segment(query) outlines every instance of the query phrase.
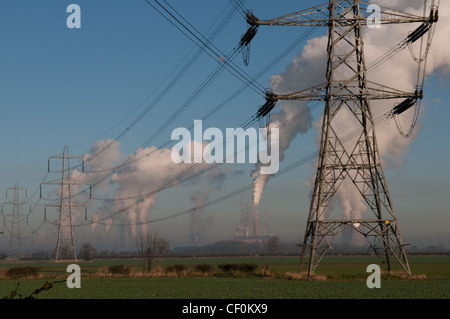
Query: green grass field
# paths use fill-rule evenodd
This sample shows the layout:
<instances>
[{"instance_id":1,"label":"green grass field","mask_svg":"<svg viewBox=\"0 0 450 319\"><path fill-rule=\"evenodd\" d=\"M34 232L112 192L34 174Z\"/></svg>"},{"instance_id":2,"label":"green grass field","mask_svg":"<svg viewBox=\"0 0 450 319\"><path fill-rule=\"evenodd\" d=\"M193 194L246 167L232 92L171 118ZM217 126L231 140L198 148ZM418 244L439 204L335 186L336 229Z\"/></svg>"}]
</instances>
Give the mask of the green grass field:
<instances>
[{"instance_id":1,"label":"green grass field","mask_svg":"<svg viewBox=\"0 0 450 319\"><path fill-rule=\"evenodd\" d=\"M410 256L409 260L414 278L405 280L402 276L392 276L382 274L381 289L369 289L366 285L366 266L372 263L377 263L377 259L367 256L336 257L326 257L316 270L322 280L292 280L288 273L298 273L298 257L186 258L181 259L173 258L163 259L155 261L155 269L159 269L160 274L153 277L141 277L135 274L143 268L140 260L96 260L89 262L80 261L76 263L81 267L81 288L69 289L64 281L70 274L66 272L67 263L41 262L24 262L16 263L9 261L0 261L0 274L13 267L31 266L40 268L40 276L35 279L7 279L4 275L0 277L0 297L6 296L16 289L18 282L21 282L16 292L23 297L30 295L35 289L42 287L45 282L58 280L63 282L55 283L52 288L36 295L36 299L336 299L379 299L450 299L450 256ZM226 275L219 273L204 275L192 273L193 265L204 264L218 265L224 263L246 263L258 265L258 270L251 274L236 273ZM99 275L99 269L118 264L132 266L135 271L128 276ZM168 274L161 271L170 265L184 264L188 270L181 274ZM266 270L263 276L261 270Z\"/></svg>"}]
</instances>

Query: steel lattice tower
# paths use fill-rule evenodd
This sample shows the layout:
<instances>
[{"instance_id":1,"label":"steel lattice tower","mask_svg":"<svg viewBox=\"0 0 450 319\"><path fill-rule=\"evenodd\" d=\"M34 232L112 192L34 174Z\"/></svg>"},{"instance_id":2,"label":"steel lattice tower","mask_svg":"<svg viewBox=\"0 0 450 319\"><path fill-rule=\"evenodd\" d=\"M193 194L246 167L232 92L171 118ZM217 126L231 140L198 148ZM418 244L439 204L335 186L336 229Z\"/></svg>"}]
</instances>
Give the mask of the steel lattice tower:
<instances>
[{"instance_id":1,"label":"steel lattice tower","mask_svg":"<svg viewBox=\"0 0 450 319\"><path fill-rule=\"evenodd\" d=\"M49 157L49 172L50 170L50 159L59 159L62 161L61 178L56 180L42 183L41 185L59 185L60 189L60 197L59 201L49 205L46 205L46 208L51 207L55 207L59 209L57 236L55 259L57 261L64 259L70 259L77 260L73 228L73 208L78 208L85 207L83 204L77 203L72 200L71 188L75 185L89 185L74 179L71 175L71 166L70 168L71 159L81 160L83 164L82 166L84 172L84 163L81 157L70 154L67 146L65 146L62 154ZM47 214L45 211L45 220Z\"/></svg>"},{"instance_id":2,"label":"steel lattice tower","mask_svg":"<svg viewBox=\"0 0 450 319\"><path fill-rule=\"evenodd\" d=\"M383 171L375 131L375 125L370 100L405 99L397 108L398 113L403 111L402 107L409 107L424 95L420 86L414 88L413 92L406 92L367 80L362 27L372 23L362 14L368 11L369 3L356 0L348 1L330 0L328 3L271 20L260 20L251 12L247 12L247 21L252 31L250 41L256 32L255 28L265 25L306 26L326 26L328 31L326 83L290 94L280 95L268 92L266 98L267 102L258 110L258 116L262 117L268 114L278 100L325 101L317 169L300 259L300 269L308 266L308 278L310 278L335 237L345 229L351 227L367 239L371 248L386 264L388 271L391 270L392 259L398 261L407 274L411 274L407 256L404 249L396 216ZM372 214L372 218L329 219L327 208L345 179L351 181L361 195ZM430 17L421 17L381 7L379 25L417 22L423 24L405 39L404 45L414 42L425 34L433 23L437 21L437 7L431 6ZM344 112L350 113L350 121L358 126L361 130L356 140L348 141L337 127L336 120Z\"/></svg>"},{"instance_id":3,"label":"steel lattice tower","mask_svg":"<svg viewBox=\"0 0 450 319\"><path fill-rule=\"evenodd\" d=\"M12 214L4 215L5 219L10 218L11 222L10 235L10 239L8 249L8 257L23 257L23 254L21 238L21 215L20 217L21 206L27 203L27 200L20 200L20 192L22 189L25 193L25 199L27 197L25 189L21 187L20 188L16 182L15 187L11 187L6 190L6 197L8 200L8 190L13 190L14 192L13 199L7 201L2 204L2 213L3 211L3 205L12 205L13 209Z\"/></svg>"}]
</instances>

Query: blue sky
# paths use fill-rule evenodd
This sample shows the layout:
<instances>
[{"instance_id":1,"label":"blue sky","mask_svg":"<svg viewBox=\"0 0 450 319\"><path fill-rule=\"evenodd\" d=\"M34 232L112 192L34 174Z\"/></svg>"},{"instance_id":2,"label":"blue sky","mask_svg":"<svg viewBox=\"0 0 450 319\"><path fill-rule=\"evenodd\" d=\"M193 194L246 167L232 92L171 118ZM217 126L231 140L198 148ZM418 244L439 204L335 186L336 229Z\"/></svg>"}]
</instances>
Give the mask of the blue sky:
<instances>
[{"instance_id":1,"label":"blue sky","mask_svg":"<svg viewBox=\"0 0 450 319\"><path fill-rule=\"evenodd\" d=\"M0 92L1 118L0 193L17 183L33 194L41 183L57 176L46 176L48 157L61 153L67 144L71 153L80 156L88 152L96 141L117 138L145 108L156 95L151 95L192 48L197 49L194 44L165 20L143 0L127 1L122 0L106 1L15 0L1 2L0 7ZM448 193L450 148L448 141L450 112L447 108L449 73L438 69L427 80L419 131L403 156L401 165L385 169L404 240L415 245L450 244ZM190 95L218 64L204 53L176 85L118 140L122 154L131 154L139 147L161 146L170 139L171 131L176 127L190 127L195 119L201 118L243 84L225 70L195 102L149 145L145 144L155 131ZM260 204L260 218L268 234L276 234L286 241L302 240L308 211L310 186L303 185L316 172L312 163L302 165L284 175L269 181ZM240 52L233 60L249 74L254 75L302 33L301 28L265 27L260 29L252 44L250 66L244 66ZM207 208L203 213L207 229L201 243L231 238L240 222L242 203L251 203L251 190ZM252 116L264 101L261 95L248 89L203 124L212 127L236 127ZM169 1L170 3L204 34L231 5L229 1ZM199 183L176 187L160 193L148 215L159 217L193 207L191 197ZM247 0L244 5L261 18L275 17L312 6L312 1L263 1ZM189 244L189 215L149 225L150 230L156 229L175 246ZM213 189L207 197L211 200L251 183L250 175L251 165L229 165L229 174L220 189ZM238 11L213 43L222 51L228 52L235 47L248 26ZM316 130L310 129L307 133L297 136L287 152L281 168L316 151ZM34 209L23 235L47 233L50 243L54 225L42 223L45 201L41 200ZM80 227L75 232L98 243L118 245L119 239L114 229L107 232L101 226L92 231L87 227ZM257 81L268 89L271 76L284 71L302 49L304 42ZM66 8L73 2L81 7L81 29L68 29ZM94 215L100 204L96 202L88 208L90 215ZM7 247L7 235L0 238L0 249ZM325 28L312 33L311 38L325 34ZM316 109L312 115L315 121L321 114ZM33 206L39 199L38 195L31 199ZM111 190L104 196L113 197L115 193Z\"/></svg>"}]
</instances>

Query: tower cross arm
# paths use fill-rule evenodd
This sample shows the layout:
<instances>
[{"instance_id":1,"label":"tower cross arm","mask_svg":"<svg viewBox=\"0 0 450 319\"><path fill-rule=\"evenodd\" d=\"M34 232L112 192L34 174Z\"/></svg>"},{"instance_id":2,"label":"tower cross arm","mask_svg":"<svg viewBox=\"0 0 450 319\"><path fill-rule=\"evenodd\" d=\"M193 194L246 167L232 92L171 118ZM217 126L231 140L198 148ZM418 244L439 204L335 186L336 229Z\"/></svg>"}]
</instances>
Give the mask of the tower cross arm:
<instances>
[{"instance_id":1,"label":"tower cross arm","mask_svg":"<svg viewBox=\"0 0 450 319\"><path fill-rule=\"evenodd\" d=\"M351 6L344 6L352 1L346 1L335 1L338 6L342 6L337 15L330 15L330 7L328 2L324 4L278 17L273 19L263 20L258 19L253 13L247 13L246 18L247 22L251 25L257 26L264 25L291 26L329 26L331 22L335 22L341 25L350 25L358 21L363 25L373 24L372 17L374 5L363 1L359 1L359 15L355 16ZM377 23L384 24L414 23L419 22L436 22L438 16L436 7L430 7L430 15L427 17L420 16L404 12L377 5L376 8L379 9Z\"/></svg>"},{"instance_id":2,"label":"tower cross arm","mask_svg":"<svg viewBox=\"0 0 450 319\"><path fill-rule=\"evenodd\" d=\"M326 83L306 89L288 94L272 94L271 99L276 101L281 100L294 100L317 101L323 101L332 96L334 100L351 100L358 96L367 98L371 100L389 99L410 98L421 99L423 95L423 92L417 89L412 92L408 92L370 81L367 81L367 88L362 91L356 84L354 85L348 83L342 84L337 83L336 85L332 86L330 92L330 86Z\"/></svg>"},{"instance_id":3,"label":"tower cross arm","mask_svg":"<svg viewBox=\"0 0 450 319\"><path fill-rule=\"evenodd\" d=\"M73 201L70 201L70 206L73 208L86 208L86 204L85 203L81 203ZM55 202L45 205L46 209L48 207L54 207L59 208L61 207L61 203L58 201L59 202Z\"/></svg>"}]
</instances>

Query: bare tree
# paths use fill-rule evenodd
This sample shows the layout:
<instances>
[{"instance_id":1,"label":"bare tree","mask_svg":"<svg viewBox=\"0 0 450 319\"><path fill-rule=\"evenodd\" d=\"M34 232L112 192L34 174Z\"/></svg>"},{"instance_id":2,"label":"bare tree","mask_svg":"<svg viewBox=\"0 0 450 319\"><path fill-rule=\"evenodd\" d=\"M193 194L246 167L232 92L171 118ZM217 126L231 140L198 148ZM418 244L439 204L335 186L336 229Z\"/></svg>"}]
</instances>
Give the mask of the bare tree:
<instances>
[{"instance_id":1,"label":"bare tree","mask_svg":"<svg viewBox=\"0 0 450 319\"><path fill-rule=\"evenodd\" d=\"M138 249L141 257L143 261L146 261L146 266L143 262L143 273L147 267L147 271L151 271L153 266L153 262L156 257L160 256L164 253L170 249L169 243L163 238L160 238L157 231L148 233L144 232L140 232L135 238L135 242Z\"/></svg>"},{"instance_id":2,"label":"bare tree","mask_svg":"<svg viewBox=\"0 0 450 319\"><path fill-rule=\"evenodd\" d=\"M266 247L267 251L270 255L274 255L279 252L280 248L281 241L279 237L277 236L273 236L269 238L266 244Z\"/></svg>"},{"instance_id":3,"label":"bare tree","mask_svg":"<svg viewBox=\"0 0 450 319\"><path fill-rule=\"evenodd\" d=\"M84 259L85 260L90 260L97 255L97 251L95 247L89 242L86 242L81 248L79 253L80 257Z\"/></svg>"}]
</instances>

